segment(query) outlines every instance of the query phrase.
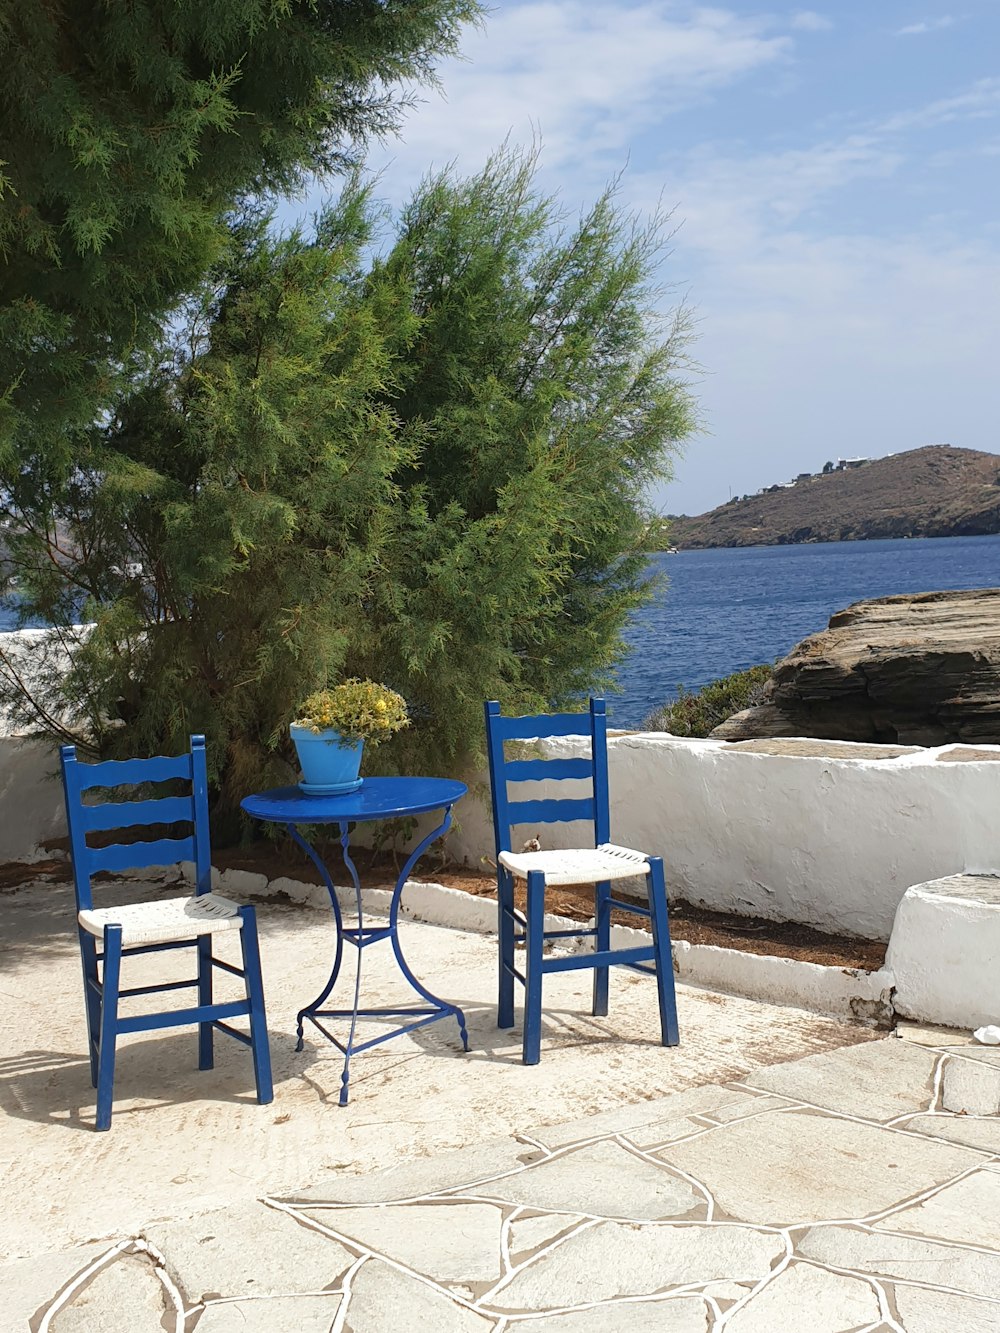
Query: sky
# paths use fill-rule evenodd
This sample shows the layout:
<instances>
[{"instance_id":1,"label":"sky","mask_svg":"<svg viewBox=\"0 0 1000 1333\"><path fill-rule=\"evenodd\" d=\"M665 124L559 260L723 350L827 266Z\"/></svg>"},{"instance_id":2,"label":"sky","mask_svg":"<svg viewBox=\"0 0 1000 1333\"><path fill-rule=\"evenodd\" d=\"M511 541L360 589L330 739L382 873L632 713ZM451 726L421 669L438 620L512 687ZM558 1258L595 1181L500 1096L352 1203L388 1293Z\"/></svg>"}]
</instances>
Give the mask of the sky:
<instances>
[{"instance_id":1,"label":"sky","mask_svg":"<svg viewBox=\"0 0 1000 1333\"><path fill-rule=\"evenodd\" d=\"M653 497L663 513L695 513L846 455L876 457L937 442L1000 453L997 429L1000 321L1000 0L969 0L956 7L917 0L832 0L818 8L773 8L743 1L709 6L670 0L496 0L481 30L467 29L460 58L439 65L440 91L423 89L398 138L371 153L384 199L399 204L429 170L451 164L473 173L500 142L541 143L541 183L576 214L622 169L621 200L645 215L665 207L677 229L659 277L695 317L694 384L703 430L687 442L671 483Z\"/></svg>"}]
</instances>

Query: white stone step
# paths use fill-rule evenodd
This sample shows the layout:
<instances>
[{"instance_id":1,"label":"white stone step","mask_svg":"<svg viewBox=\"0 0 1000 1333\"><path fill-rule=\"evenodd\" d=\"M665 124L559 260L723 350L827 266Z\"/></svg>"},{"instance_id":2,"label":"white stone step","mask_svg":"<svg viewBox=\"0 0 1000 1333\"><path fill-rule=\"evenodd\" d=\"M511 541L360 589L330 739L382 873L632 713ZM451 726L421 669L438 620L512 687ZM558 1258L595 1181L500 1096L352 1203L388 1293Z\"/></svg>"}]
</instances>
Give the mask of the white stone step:
<instances>
[{"instance_id":1,"label":"white stone step","mask_svg":"<svg viewBox=\"0 0 1000 1333\"><path fill-rule=\"evenodd\" d=\"M1000 874L959 874L911 886L897 908L885 965L895 976L894 1008L906 1017L968 1029L1000 1021Z\"/></svg>"}]
</instances>

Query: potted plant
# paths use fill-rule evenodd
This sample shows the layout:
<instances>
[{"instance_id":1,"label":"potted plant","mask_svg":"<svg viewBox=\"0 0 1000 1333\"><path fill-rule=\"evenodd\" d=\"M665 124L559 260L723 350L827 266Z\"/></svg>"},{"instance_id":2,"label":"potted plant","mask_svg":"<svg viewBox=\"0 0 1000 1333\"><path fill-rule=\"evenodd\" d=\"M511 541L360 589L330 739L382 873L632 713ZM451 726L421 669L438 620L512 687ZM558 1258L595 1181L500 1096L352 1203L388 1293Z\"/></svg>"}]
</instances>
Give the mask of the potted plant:
<instances>
[{"instance_id":1,"label":"potted plant","mask_svg":"<svg viewBox=\"0 0 1000 1333\"><path fill-rule=\"evenodd\" d=\"M405 700L397 692L370 680L350 679L334 687L317 691L303 701L290 728L303 775L302 790L313 794L334 795L356 790L362 783L359 773L364 743L375 746L409 724Z\"/></svg>"}]
</instances>

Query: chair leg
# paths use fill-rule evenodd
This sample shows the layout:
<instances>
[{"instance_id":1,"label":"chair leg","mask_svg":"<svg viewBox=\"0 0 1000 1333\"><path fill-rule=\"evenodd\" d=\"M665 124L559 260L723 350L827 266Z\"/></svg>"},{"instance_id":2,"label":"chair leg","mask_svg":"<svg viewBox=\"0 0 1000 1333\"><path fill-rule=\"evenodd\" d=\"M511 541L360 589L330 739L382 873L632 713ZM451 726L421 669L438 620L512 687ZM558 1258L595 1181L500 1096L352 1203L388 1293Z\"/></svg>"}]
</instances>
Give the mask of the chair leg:
<instances>
[{"instance_id":1,"label":"chair leg","mask_svg":"<svg viewBox=\"0 0 1000 1333\"><path fill-rule=\"evenodd\" d=\"M662 857L652 857L649 861L647 881L656 967L656 979L659 1006L662 1044L667 1047L679 1044L679 1035L667 901Z\"/></svg>"},{"instance_id":2,"label":"chair leg","mask_svg":"<svg viewBox=\"0 0 1000 1333\"><path fill-rule=\"evenodd\" d=\"M240 932L247 999L250 1007L250 1032L258 1102L263 1105L273 1101L273 1086L256 921L254 907L244 906L239 909L243 924Z\"/></svg>"},{"instance_id":3,"label":"chair leg","mask_svg":"<svg viewBox=\"0 0 1000 1333\"><path fill-rule=\"evenodd\" d=\"M97 1103L96 1128L100 1131L109 1130L111 1124L115 1065L122 942L121 926L105 926L104 937L103 979L100 1012L100 1032L98 1057Z\"/></svg>"},{"instance_id":4,"label":"chair leg","mask_svg":"<svg viewBox=\"0 0 1000 1333\"><path fill-rule=\"evenodd\" d=\"M514 905L513 877L500 868L498 872L498 1007L497 1026L501 1029L508 1029L514 1026L514 1002L515 926L513 915Z\"/></svg>"},{"instance_id":5,"label":"chair leg","mask_svg":"<svg viewBox=\"0 0 1000 1333\"><path fill-rule=\"evenodd\" d=\"M199 935L197 942L198 960L198 1002L200 1007L211 1006L213 999L213 951L212 938L210 934ZM199 1070L208 1070L214 1068L213 1031L212 1021L199 1023Z\"/></svg>"},{"instance_id":6,"label":"chair leg","mask_svg":"<svg viewBox=\"0 0 1000 1333\"><path fill-rule=\"evenodd\" d=\"M527 877L527 913L524 1024L522 1058L525 1065L539 1064L540 1055L543 945L544 947L544 904L545 882L544 873L532 870Z\"/></svg>"},{"instance_id":7,"label":"chair leg","mask_svg":"<svg viewBox=\"0 0 1000 1333\"><path fill-rule=\"evenodd\" d=\"M611 910L610 905L611 887L610 882L603 882L595 885L595 951L606 951L610 949ZM593 994L592 1015L597 1016L606 1016L609 1011L609 969L606 965L593 968Z\"/></svg>"},{"instance_id":8,"label":"chair leg","mask_svg":"<svg viewBox=\"0 0 1000 1333\"><path fill-rule=\"evenodd\" d=\"M88 1037L88 1052L90 1064L92 1086L96 1089L98 1081L98 1047L100 1032L100 1019L101 1007L97 958L97 945L94 937L80 927L79 934L81 952Z\"/></svg>"}]
</instances>

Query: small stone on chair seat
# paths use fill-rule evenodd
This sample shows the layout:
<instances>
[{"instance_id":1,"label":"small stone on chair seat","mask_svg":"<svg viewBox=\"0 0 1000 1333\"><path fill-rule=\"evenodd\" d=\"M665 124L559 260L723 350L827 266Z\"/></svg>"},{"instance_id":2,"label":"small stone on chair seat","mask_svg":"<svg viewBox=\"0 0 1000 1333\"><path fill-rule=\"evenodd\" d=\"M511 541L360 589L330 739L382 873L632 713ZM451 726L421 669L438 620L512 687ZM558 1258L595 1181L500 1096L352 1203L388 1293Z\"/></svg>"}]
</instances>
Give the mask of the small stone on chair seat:
<instances>
[{"instance_id":1,"label":"small stone on chair seat","mask_svg":"<svg viewBox=\"0 0 1000 1333\"><path fill-rule=\"evenodd\" d=\"M83 929L94 936L103 937L105 925L121 925L123 947L161 943L190 939L195 936L240 929L242 925L238 904L214 892L197 896L79 911L77 920Z\"/></svg>"}]
</instances>

